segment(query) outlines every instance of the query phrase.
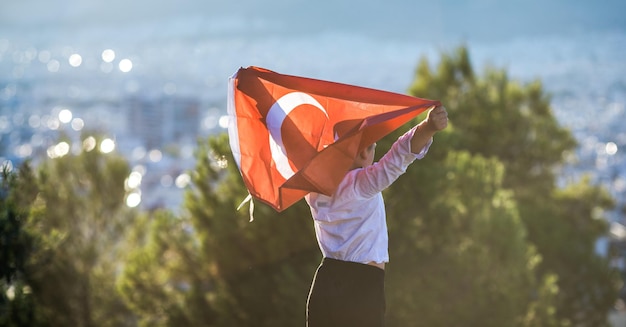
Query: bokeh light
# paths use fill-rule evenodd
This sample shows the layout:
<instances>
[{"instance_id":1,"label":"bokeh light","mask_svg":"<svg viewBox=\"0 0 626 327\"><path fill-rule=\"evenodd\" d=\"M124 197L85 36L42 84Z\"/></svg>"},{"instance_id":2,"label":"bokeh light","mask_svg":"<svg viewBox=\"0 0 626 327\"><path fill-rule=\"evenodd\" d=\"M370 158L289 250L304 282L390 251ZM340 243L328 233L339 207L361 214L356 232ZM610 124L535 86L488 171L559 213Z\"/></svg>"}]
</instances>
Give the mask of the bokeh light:
<instances>
[{"instance_id":1,"label":"bokeh light","mask_svg":"<svg viewBox=\"0 0 626 327\"><path fill-rule=\"evenodd\" d=\"M139 172L133 171L129 176L126 181L126 185L129 189L133 189L138 188L141 184L142 179L142 175Z\"/></svg>"},{"instance_id":2,"label":"bokeh light","mask_svg":"<svg viewBox=\"0 0 626 327\"><path fill-rule=\"evenodd\" d=\"M31 115L28 120L28 123L31 128L36 129L40 127L41 125L41 120L40 116L36 115Z\"/></svg>"},{"instance_id":3,"label":"bokeh light","mask_svg":"<svg viewBox=\"0 0 626 327\"><path fill-rule=\"evenodd\" d=\"M68 63L73 67L79 67L82 63L82 56L78 54L72 54L69 58Z\"/></svg>"},{"instance_id":4,"label":"bokeh light","mask_svg":"<svg viewBox=\"0 0 626 327\"><path fill-rule=\"evenodd\" d=\"M60 122L65 124L70 122L72 119L72 112L68 109L63 109L59 112L58 117Z\"/></svg>"},{"instance_id":5,"label":"bokeh light","mask_svg":"<svg viewBox=\"0 0 626 327\"><path fill-rule=\"evenodd\" d=\"M112 139L108 138L107 138L103 140L102 141L100 145L100 151L105 154L108 153L112 152L115 148L115 143Z\"/></svg>"},{"instance_id":6,"label":"bokeh light","mask_svg":"<svg viewBox=\"0 0 626 327\"><path fill-rule=\"evenodd\" d=\"M47 62L47 68L49 72L58 72L60 68L60 62L57 60L53 59Z\"/></svg>"},{"instance_id":7,"label":"bokeh light","mask_svg":"<svg viewBox=\"0 0 626 327\"><path fill-rule=\"evenodd\" d=\"M135 147L132 152L131 157L134 160L138 160L143 159L146 155L146 150L144 147L140 146L136 147Z\"/></svg>"},{"instance_id":8,"label":"bokeh light","mask_svg":"<svg viewBox=\"0 0 626 327\"><path fill-rule=\"evenodd\" d=\"M141 202L141 194L138 192L133 192L129 194L128 195L126 199L126 205L131 208L137 207Z\"/></svg>"},{"instance_id":9,"label":"bokeh light","mask_svg":"<svg viewBox=\"0 0 626 327\"><path fill-rule=\"evenodd\" d=\"M229 116L225 115L224 115L220 117L218 123L221 128L228 128L229 120Z\"/></svg>"},{"instance_id":10,"label":"bokeh light","mask_svg":"<svg viewBox=\"0 0 626 327\"><path fill-rule=\"evenodd\" d=\"M96 148L96 140L93 136L89 136L83 140L83 149L87 152L89 152Z\"/></svg>"},{"instance_id":11,"label":"bokeh light","mask_svg":"<svg viewBox=\"0 0 626 327\"><path fill-rule=\"evenodd\" d=\"M76 118L72 120L71 125L72 129L76 131L79 131L83 129L85 125L83 120L80 118Z\"/></svg>"},{"instance_id":12,"label":"bokeh light","mask_svg":"<svg viewBox=\"0 0 626 327\"><path fill-rule=\"evenodd\" d=\"M163 156L161 151L157 149L152 149L148 154L149 160L153 162L157 162L161 161Z\"/></svg>"},{"instance_id":13,"label":"bokeh light","mask_svg":"<svg viewBox=\"0 0 626 327\"><path fill-rule=\"evenodd\" d=\"M614 155L617 153L618 149L616 143L612 142L608 142L605 147L605 150L608 155Z\"/></svg>"},{"instance_id":14,"label":"bokeh light","mask_svg":"<svg viewBox=\"0 0 626 327\"><path fill-rule=\"evenodd\" d=\"M38 56L38 60L42 63L48 63L51 59L51 52L47 50L43 50L39 52Z\"/></svg>"},{"instance_id":15,"label":"bokeh light","mask_svg":"<svg viewBox=\"0 0 626 327\"><path fill-rule=\"evenodd\" d=\"M122 59L119 63L118 68L119 66L120 71L126 73L131 71L133 67L133 64L131 60L129 59Z\"/></svg>"},{"instance_id":16,"label":"bokeh light","mask_svg":"<svg viewBox=\"0 0 626 327\"><path fill-rule=\"evenodd\" d=\"M140 164L133 167L133 171L137 172L142 175L142 176L146 174L147 170L147 168L143 165Z\"/></svg>"},{"instance_id":17,"label":"bokeh light","mask_svg":"<svg viewBox=\"0 0 626 327\"><path fill-rule=\"evenodd\" d=\"M18 146L17 146L14 152L18 157L23 158L31 156L33 151L32 146L31 144L23 144Z\"/></svg>"},{"instance_id":18,"label":"bokeh light","mask_svg":"<svg viewBox=\"0 0 626 327\"><path fill-rule=\"evenodd\" d=\"M102 60L106 63L112 63L115 58L115 54L114 50L110 49L107 49L103 51L101 55Z\"/></svg>"},{"instance_id":19,"label":"bokeh light","mask_svg":"<svg viewBox=\"0 0 626 327\"><path fill-rule=\"evenodd\" d=\"M50 117L52 118L47 119L46 126L51 130L55 130L59 129L60 125L60 121L56 118Z\"/></svg>"},{"instance_id":20,"label":"bokeh light","mask_svg":"<svg viewBox=\"0 0 626 327\"><path fill-rule=\"evenodd\" d=\"M184 188L190 183L191 179L189 174L185 173L181 174L175 179L175 185L179 188Z\"/></svg>"},{"instance_id":21,"label":"bokeh light","mask_svg":"<svg viewBox=\"0 0 626 327\"><path fill-rule=\"evenodd\" d=\"M48 157L53 159L62 157L68 154L70 150L70 145L66 142L62 141L55 145L51 146L47 149L47 153Z\"/></svg>"}]
</instances>

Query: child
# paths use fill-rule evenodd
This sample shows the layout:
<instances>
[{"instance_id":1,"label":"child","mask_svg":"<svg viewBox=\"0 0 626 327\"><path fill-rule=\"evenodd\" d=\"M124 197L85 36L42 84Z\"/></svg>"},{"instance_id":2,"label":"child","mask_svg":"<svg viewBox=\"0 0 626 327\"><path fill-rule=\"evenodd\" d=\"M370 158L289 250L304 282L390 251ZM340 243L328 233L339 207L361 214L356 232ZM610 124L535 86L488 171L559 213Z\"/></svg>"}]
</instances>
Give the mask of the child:
<instances>
[{"instance_id":1,"label":"child","mask_svg":"<svg viewBox=\"0 0 626 327\"><path fill-rule=\"evenodd\" d=\"M384 273L385 263L389 261L388 250L388 240L385 209L381 192L395 181L415 159L423 158L431 145L434 134L448 126L447 112L442 105L429 111L426 119L400 137L377 163L373 162L376 143L371 145L358 154L352 167L331 197L316 193L311 193L306 196L314 220L316 236L323 256L323 260L317 270L310 291L307 306L307 327L357 326L361 327L374 326L384 326L385 305L384 284Z\"/></svg>"}]
</instances>

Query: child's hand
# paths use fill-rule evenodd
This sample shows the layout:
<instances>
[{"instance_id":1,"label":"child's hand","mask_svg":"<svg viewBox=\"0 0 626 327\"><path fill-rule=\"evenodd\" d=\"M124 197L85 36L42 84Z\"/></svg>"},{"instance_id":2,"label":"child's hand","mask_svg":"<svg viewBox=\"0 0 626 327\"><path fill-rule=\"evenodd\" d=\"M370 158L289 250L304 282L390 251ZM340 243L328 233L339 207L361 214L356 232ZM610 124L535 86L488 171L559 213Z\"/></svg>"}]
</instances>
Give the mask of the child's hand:
<instances>
[{"instance_id":1,"label":"child's hand","mask_svg":"<svg viewBox=\"0 0 626 327\"><path fill-rule=\"evenodd\" d=\"M437 106L429 111L426 121L428 128L435 132L442 130L446 128L448 123L448 115L445 107L441 106Z\"/></svg>"},{"instance_id":2,"label":"child's hand","mask_svg":"<svg viewBox=\"0 0 626 327\"><path fill-rule=\"evenodd\" d=\"M442 106L439 106L432 109L428 112L427 118L420 123L411 140L411 152L416 154L421 152L428 142L432 138L435 133L447 127L448 121L446 108Z\"/></svg>"}]
</instances>

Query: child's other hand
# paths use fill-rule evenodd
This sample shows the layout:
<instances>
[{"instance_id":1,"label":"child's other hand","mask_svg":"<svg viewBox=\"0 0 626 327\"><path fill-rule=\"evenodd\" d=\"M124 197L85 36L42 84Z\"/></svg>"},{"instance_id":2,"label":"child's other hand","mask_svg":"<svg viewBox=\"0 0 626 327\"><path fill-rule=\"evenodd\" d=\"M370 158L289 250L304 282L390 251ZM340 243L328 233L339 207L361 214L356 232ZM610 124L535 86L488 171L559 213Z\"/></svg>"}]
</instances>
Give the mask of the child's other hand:
<instances>
[{"instance_id":1,"label":"child's other hand","mask_svg":"<svg viewBox=\"0 0 626 327\"><path fill-rule=\"evenodd\" d=\"M446 110L444 106L437 106L429 111L428 115L426 119L427 124L428 128L435 132L442 130L446 128L448 123L448 115Z\"/></svg>"}]
</instances>

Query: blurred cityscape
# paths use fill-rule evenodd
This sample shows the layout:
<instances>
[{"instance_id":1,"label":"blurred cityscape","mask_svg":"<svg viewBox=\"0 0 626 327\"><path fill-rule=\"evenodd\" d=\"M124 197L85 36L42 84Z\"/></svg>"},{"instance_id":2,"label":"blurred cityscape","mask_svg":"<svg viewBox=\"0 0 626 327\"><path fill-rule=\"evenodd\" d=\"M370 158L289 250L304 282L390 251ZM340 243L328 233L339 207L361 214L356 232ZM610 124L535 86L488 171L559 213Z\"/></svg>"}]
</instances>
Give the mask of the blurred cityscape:
<instances>
[{"instance_id":1,"label":"blurred cityscape","mask_svg":"<svg viewBox=\"0 0 626 327\"><path fill-rule=\"evenodd\" d=\"M86 133L102 135L110 140L99 145L102 151L116 150L128 159L133 169L141 174L141 201L128 203L148 208L165 207L175 209L181 204L181 190L189 179L186 172L194 166L193 152L198 138L223 131L227 125L225 105L227 77L237 69L237 61L219 69L222 73L185 80L187 73L202 64L196 61L180 62L166 62L153 66L140 56L135 59L120 58L114 49L89 49L90 55L68 46L53 50L0 37L0 145L2 161L15 166L27 158L39 160L81 151L80 135ZM572 130L579 142L579 148L569 167L564 167L563 182L572 182L584 174L591 174L596 181L606 186L622 207L610 215L613 221L623 223L626 189L626 109L626 66L621 56L626 48L626 35L605 35L590 48L578 50L587 40L558 40L556 45L547 44L556 40L544 40L543 52L535 53L525 50L529 43L541 45L542 40L530 40L504 45L478 45L469 48L478 67L488 61L507 67L510 75L523 81L540 78L551 95L554 112L561 123ZM335 56L331 69L341 64L364 66L359 69L347 69L339 75L329 73L329 68L311 60L303 69L280 60L276 65L294 73L314 75L400 92L409 85L414 61L407 59L404 77L396 80L398 61L372 54L371 58L356 63L349 55ZM165 78L148 73L152 68L156 74L165 70L159 65L179 65L181 76ZM427 47L414 47L408 58L416 58L421 55L432 56L436 62L436 51ZM185 52L185 44L176 44L164 49L176 57L176 51ZM284 39L286 48L295 54L297 40ZM353 44L365 41L345 38L340 41L351 42L354 47L376 46L374 44ZM59 135L67 136L72 142L61 141ZM259 46L258 41L246 47ZM197 52L199 47L188 45Z\"/></svg>"},{"instance_id":2,"label":"blurred cityscape","mask_svg":"<svg viewBox=\"0 0 626 327\"><path fill-rule=\"evenodd\" d=\"M198 97L175 95L173 84L165 86L166 90L161 94L154 96L140 92L119 97L108 97L83 95L81 87L69 87L70 96L64 91L57 97L52 92L40 95L39 90L49 88L38 83L2 81L0 87L0 146L3 165L15 166L30 158L36 163L46 158L53 158L95 149L107 153L115 150L128 160L133 170L128 182L138 187L137 196L128 197L127 205L132 207L140 205L146 209L163 207L175 210L181 205L182 191L189 181L188 170L192 169L195 162L193 154L198 138L218 132L225 127L225 114L212 103L202 103ZM35 61L54 73L59 62L45 59L46 54L23 54L25 56L36 55ZM80 60L74 55L70 65L80 66ZM104 52L103 57L114 56L112 49ZM101 142L96 144L97 137Z\"/></svg>"}]
</instances>

